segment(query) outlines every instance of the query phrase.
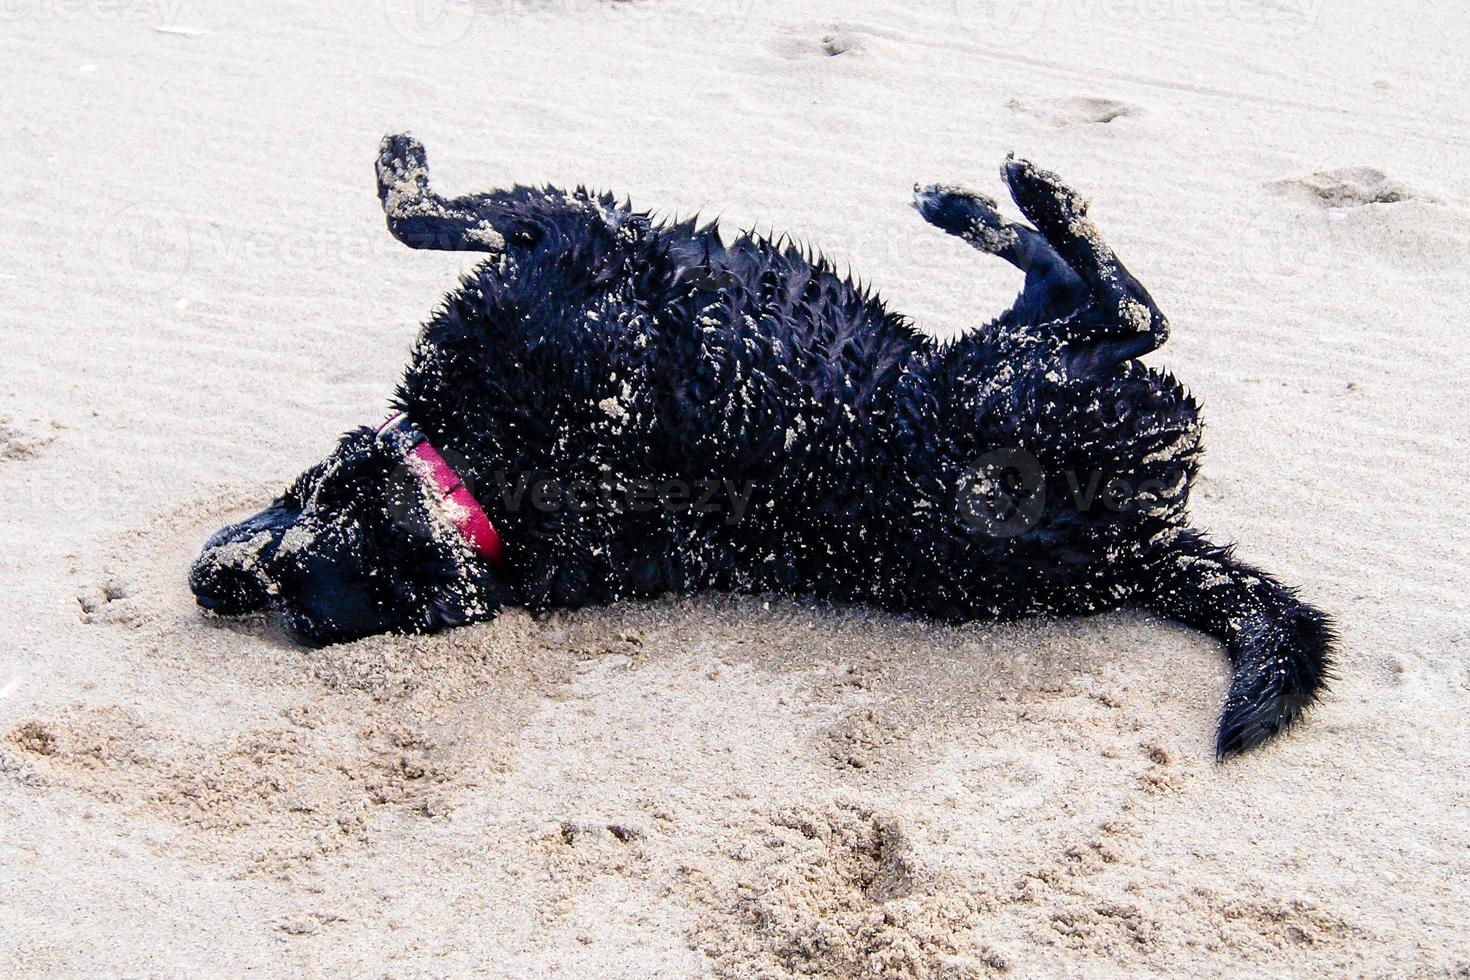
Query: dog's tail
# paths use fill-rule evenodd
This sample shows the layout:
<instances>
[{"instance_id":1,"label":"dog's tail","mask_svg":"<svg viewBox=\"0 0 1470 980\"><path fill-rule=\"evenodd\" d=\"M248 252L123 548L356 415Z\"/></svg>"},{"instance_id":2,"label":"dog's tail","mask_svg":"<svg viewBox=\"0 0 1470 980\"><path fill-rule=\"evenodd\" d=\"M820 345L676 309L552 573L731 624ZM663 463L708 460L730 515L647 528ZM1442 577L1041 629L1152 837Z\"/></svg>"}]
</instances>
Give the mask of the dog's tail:
<instances>
[{"instance_id":1,"label":"dog's tail","mask_svg":"<svg viewBox=\"0 0 1470 980\"><path fill-rule=\"evenodd\" d=\"M1319 696L1331 674L1335 630L1327 615L1300 600L1295 591L1263 572L1235 559L1232 548L1214 545L1196 532L1187 529L1151 557L1138 602L1151 610L1223 639L1233 667L1233 677L1217 732L1216 753L1221 760L1260 745L1295 722Z\"/></svg>"}]
</instances>

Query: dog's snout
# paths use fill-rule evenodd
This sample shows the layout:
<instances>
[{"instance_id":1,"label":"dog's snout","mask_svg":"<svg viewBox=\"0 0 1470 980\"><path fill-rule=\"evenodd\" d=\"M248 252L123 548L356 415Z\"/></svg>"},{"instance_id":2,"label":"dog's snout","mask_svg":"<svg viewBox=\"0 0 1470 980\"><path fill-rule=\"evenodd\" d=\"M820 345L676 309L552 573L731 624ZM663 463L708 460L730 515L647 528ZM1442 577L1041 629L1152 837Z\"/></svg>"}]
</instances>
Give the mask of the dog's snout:
<instances>
[{"instance_id":1,"label":"dog's snout","mask_svg":"<svg viewBox=\"0 0 1470 980\"><path fill-rule=\"evenodd\" d=\"M223 528L209 539L191 570L190 585L198 603L202 608L224 615L237 615L260 610L269 604L270 596L270 580L264 568L264 560L279 536L278 516L273 507L242 523Z\"/></svg>"},{"instance_id":2,"label":"dog's snout","mask_svg":"<svg viewBox=\"0 0 1470 980\"><path fill-rule=\"evenodd\" d=\"M207 571L201 574L197 566L190 582L199 607L223 615L237 615L260 610L268 604L269 594L268 586L263 579L242 569L226 568Z\"/></svg>"},{"instance_id":3,"label":"dog's snout","mask_svg":"<svg viewBox=\"0 0 1470 980\"><path fill-rule=\"evenodd\" d=\"M190 585L198 603L202 608L224 615L236 615L259 610L267 605L269 598L268 580L259 567L259 550L251 550L249 540L206 548L191 570Z\"/></svg>"}]
</instances>

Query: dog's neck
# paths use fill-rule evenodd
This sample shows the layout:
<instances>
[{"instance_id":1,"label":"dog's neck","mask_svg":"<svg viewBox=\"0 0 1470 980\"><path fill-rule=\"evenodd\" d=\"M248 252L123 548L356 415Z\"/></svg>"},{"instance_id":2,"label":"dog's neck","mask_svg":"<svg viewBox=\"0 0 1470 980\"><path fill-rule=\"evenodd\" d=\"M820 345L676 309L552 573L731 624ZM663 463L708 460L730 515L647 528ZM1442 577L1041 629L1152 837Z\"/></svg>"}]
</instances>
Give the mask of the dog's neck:
<instances>
[{"instance_id":1,"label":"dog's neck","mask_svg":"<svg viewBox=\"0 0 1470 980\"><path fill-rule=\"evenodd\" d=\"M405 465L429 496L431 506L473 551L494 565L504 562L505 552L503 539L469 487L423 432L413 425L405 412L398 412L378 427L376 438L393 446L401 453Z\"/></svg>"}]
</instances>

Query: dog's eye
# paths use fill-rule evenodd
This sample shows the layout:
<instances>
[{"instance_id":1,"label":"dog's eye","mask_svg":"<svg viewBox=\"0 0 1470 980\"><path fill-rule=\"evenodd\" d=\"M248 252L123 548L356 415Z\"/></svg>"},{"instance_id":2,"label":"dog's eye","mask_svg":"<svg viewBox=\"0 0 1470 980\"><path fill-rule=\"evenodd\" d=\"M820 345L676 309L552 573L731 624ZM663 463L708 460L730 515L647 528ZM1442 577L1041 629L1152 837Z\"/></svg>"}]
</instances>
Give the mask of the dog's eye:
<instances>
[{"instance_id":1,"label":"dog's eye","mask_svg":"<svg viewBox=\"0 0 1470 980\"><path fill-rule=\"evenodd\" d=\"M362 491L361 468L343 461L326 469L319 479L309 501L310 508L319 512L329 512L342 509L350 505L360 496Z\"/></svg>"},{"instance_id":2,"label":"dog's eye","mask_svg":"<svg viewBox=\"0 0 1470 980\"><path fill-rule=\"evenodd\" d=\"M282 502L293 509L301 510L316 492L327 464L323 462L317 464L300 475L296 479L280 498Z\"/></svg>"}]
</instances>

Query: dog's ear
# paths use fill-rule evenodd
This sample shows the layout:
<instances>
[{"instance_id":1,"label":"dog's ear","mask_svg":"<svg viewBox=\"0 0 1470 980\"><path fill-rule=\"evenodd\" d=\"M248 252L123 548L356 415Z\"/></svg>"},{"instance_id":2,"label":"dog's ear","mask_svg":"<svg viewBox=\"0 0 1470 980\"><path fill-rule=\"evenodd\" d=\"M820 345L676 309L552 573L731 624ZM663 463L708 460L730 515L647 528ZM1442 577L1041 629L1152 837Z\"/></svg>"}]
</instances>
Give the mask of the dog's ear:
<instances>
[{"instance_id":1,"label":"dog's ear","mask_svg":"<svg viewBox=\"0 0 1470 980\"><path fill-rule=\"evenodd\" d=\"M431 630L436 631L466 625L470 620L468 611L461 597L448 590L439 590L432 596L427 612Z\"/></svg>"}]
</instances>

